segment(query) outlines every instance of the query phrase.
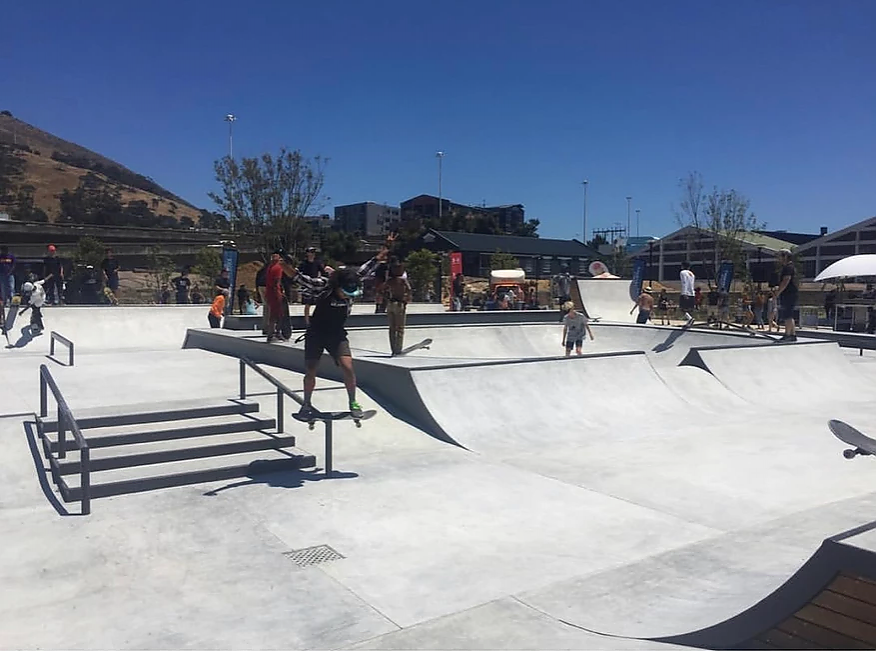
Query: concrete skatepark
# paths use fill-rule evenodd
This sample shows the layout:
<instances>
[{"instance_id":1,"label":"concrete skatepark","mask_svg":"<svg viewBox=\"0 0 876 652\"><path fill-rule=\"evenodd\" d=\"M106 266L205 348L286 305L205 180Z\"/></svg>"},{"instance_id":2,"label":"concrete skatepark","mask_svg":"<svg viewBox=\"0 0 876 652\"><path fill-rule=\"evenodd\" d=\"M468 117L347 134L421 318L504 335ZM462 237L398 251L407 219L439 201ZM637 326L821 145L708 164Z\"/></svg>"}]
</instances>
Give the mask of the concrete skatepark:
<instances>
[{"instance_id":1,"label":"concrete skatepark","mask_svg":"<svg viewBox=\"0 0 876 652\"><path fill-rule=\"evenodd\" d=\"M0 549L0 642L3 648L236 649L617 649L782 647L780 641L809 641L808 647L872 647L873 624L834 611L828 598L842 593L832 582L863 583L874 576L870 552L875 536L867 527L876 504L872 459L845 460L826 423L834 417L875 433L876 354L813 339L780 345L751 334L633 325L617 293L588 303L588 312L602 314L582 357L563 358L558 314L496 313L475 324L425 305L416 309L423 321L407 330L406 344L431 336L434 345L403 358L390 358L386 329L349 323L362 404L379 412L358 430L349 421L335 424L333 476L326 478L323 432L286 418L285 430L315 467L94 499L90 515L78 516L78 503L61 501L39 450L33 416L40 411L40 365L46 364L77 420L103 414L221 402L239 398L239 356L244 356L296 391L301 385L303 344L268 345L254 330L206 329L206 307L46 308L46 334L2 352L7 381L1 397L0 516L4 544ZM333 364L324 358L314 404L321 410L345 409L346 399ZM251 372L246 387L265 418L277 418L273 385ZM46 361L50 329L76 343L75 366ZM340 558L300 566L298 552L326 545Z\"/></svg>"}]
</instances>

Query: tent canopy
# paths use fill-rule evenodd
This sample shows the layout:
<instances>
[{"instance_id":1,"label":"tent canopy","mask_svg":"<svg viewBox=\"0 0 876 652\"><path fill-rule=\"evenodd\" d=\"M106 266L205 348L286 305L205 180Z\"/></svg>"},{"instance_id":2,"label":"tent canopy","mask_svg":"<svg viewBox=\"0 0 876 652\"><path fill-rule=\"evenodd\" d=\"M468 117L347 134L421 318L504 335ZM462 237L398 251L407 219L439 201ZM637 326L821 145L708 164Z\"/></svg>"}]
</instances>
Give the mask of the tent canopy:
<instances>
[{"instance_id":1,"label":"tent canopy","mask_svg":"<svg viewBox=\"0 0 876 652\"><path fill-rule=\"evenodd\" d=\"M832 264L823 270L814 280L817 282L832 279L854 277L859 277L876 276L876 254L863 254L859 255L854 255L840 260Z\"/></svg>"}]
</instances>

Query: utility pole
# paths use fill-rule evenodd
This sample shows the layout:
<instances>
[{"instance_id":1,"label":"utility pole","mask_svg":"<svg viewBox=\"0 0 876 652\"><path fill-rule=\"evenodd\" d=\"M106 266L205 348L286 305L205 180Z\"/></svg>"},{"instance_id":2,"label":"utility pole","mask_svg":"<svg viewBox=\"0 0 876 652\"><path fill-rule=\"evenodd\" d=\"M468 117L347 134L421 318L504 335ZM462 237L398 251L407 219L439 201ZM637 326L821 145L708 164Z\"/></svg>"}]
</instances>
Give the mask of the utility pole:
<instances>
[{"instance_id":1,"label":"utility pole","mask_svg":"<svg viewBox=\"0 0 876 652\"><path fill-rule=\"evenodd\" d=\"M635 209L637 221L636 222L636 236L639 237L640 235L640 210L642 209Z\"/></svg>"},{"instance_id":2,"label":"utility pole","mask_svg":"<svg viewBox=\"0 0 876 652\"><path fill-rule=\"evenodd\" d=\"M587 193L589 181L585 179L582 183L584 190L583 217L583 226L582 241L586 246L587 240L586 241L587 226Z\"/></svg>"},{"instance_id":3,"label":"utility pole","mask_svg":"<svg viewBox=\"0 0 876 652\"><path fill-rule=\"evenodd\" d=\"M233 160L233 124L237 118L232 114L227 114L225 117L225 121L229 123L229 158Z\"/></svg>"},{"instance_id":4,"label":"utility pole","mask_svg":"<svg viewBox=\"0 0 876 652\"><path fill-rule=\"evenodd\" d=\"M631 223L630 225L631 209L631 202L632 196L626 196L627 204L627 230L626 235L628 239L630 236L630 231Z\"/></svg>"},{"instance_id":5,"label":"utility pole","mask_svg":"<svg viewBox=\"0 0 876 652\"><path fill-rule=\"evenodd\" d=\"M440 151L436 152L436 156L438 160L438 197L439 201L438 208L438 213L439 221L442 217L443 212L442 189L442 162L446 152Z\"/></svg>"}]
</instances>

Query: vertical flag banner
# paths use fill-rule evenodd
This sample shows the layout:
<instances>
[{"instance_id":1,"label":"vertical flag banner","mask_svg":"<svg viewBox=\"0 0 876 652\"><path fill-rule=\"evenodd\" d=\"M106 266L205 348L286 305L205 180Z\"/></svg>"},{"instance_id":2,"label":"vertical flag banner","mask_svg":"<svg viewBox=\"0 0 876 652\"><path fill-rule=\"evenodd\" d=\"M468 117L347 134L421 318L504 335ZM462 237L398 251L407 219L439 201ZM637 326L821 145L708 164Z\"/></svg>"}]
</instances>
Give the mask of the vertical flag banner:
<instances>
[{"instance_id":1,"label":"vertical flag banner","mask_svg":"<svg viewBox=\"0 0 876 652\"><path fill-rule=\"evenodd\" d=\"M452 252L449 254L450 260L450 267L451 279L453 280L457 275L462 274L462 259L461 252Z\"/></svg>"},{"instance_id":2,"label":"vertical flag banner","mask_svg":"<svg viewBox=\"0 0 876 652\"><path fill-rule=\"evenodd\" d=\"M630 294L631 300L636 301L642 290L644 278L646 263L645 259L641 257L634 259L633 265L632 278L630 289Z\"/></svg>"},{"instance_id":3,"label":"vertical flag banner","mask_svg":"<svg viewBox=\"0 0 876 652\"><path fill-rule=\"evenodd\" d=\"M230 315L233 308L235 295L237 268L239 253L236 248L224 247L222 253L222 268L229 270L230 295L226 301L225 314Z\"/></svg>"},{"instance_id":4,"label":"vertical flag banner","mask_svg":"<svg viewBox=\"0 0 876 652\"><path fill-rule=\"evenodd\" d=\"M734 267L733 263L728 261L721 264L720 270L718 276L718 287L720 291L729 292L733 279L734 271Z\"/></svg>"}]
</instances>

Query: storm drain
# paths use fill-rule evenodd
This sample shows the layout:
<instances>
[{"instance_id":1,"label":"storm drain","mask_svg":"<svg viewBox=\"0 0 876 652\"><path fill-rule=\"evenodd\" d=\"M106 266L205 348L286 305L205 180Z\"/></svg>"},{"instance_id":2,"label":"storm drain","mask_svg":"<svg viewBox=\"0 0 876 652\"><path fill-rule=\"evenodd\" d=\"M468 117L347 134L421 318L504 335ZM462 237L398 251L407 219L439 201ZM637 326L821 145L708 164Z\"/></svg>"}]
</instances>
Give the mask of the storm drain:
<instances>
[{"instance_id":1,"label":"storm drain","mask_svg":"<svg viewBox=\"0 0 876 652\"><path fill-rule=\"evenodd\" d=\"M300 567L304 567L346 558L328 545L319 545L316 546L284 553L284 555Z\"/></svg>"}]
</instances>

